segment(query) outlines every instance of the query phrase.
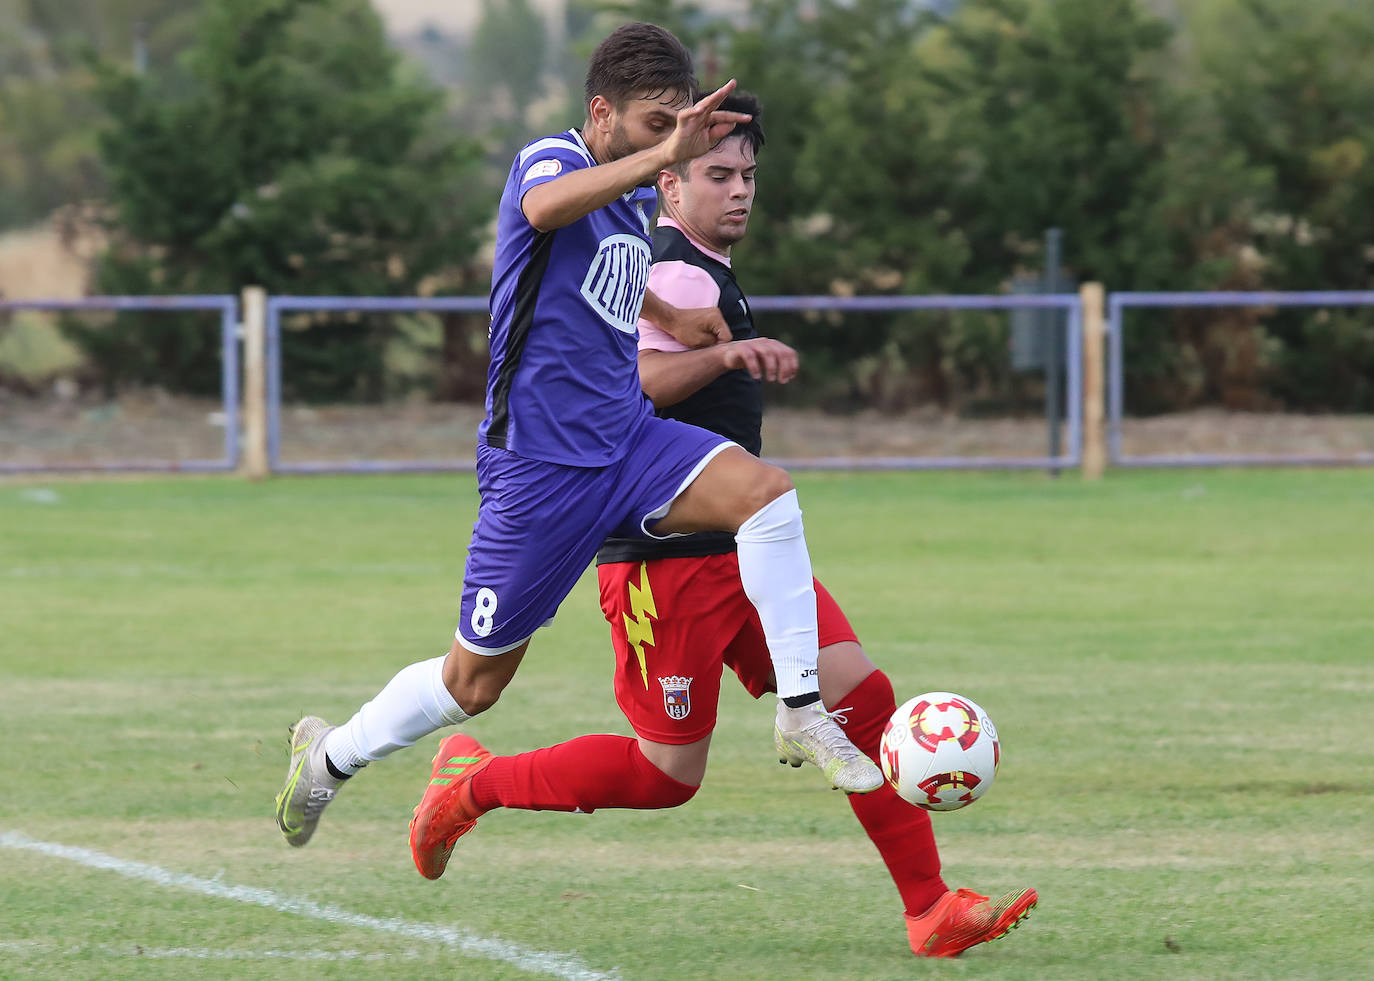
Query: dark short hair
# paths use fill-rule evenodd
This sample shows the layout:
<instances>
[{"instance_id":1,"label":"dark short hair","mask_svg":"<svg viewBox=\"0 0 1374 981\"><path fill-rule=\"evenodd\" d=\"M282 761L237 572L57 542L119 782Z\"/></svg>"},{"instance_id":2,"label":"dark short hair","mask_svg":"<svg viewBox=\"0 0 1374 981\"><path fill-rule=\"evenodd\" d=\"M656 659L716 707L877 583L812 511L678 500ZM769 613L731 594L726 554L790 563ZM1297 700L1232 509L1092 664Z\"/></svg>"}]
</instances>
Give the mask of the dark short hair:
<instances>
[{"instance_id":1,"label":"dark short hair","mask_svg":"<svg viewBox=\"0 0 1374 981\"><path fill-rule=\"evenodd\" d=\"M753 116L749 122L738 124L724 139L740 137L749 144L755 156L765 144L765 137L761 122L762 108L758 98L754 94L737 89L725 98L719 106L719 110L743 113ZM685 160L674 164L670 169L682 179L688 179L692 160Z\"/></svg>"},{"instance_id":2,"label":"dark short hair","mask_svg":"<svg viewBox=\"0 0 1374 981\"><path fill-rule=\"evenodd\" d=\"M719 107L720 110L748 114L752 116L750 122L737 124L727 137L743 136L755 154L765 145L765 137L761 122L762 108L758 98L754 94L737 89L725 98Z\"/></svg>"},{"instance_id":3,"label":"dark short hair","mask_svg":"<svg viewBox=\"0 0 1374 981\"><path fill-rule=\"evenodd\" d=\"M680 92L691 104L697 100L697 86L691 54L671 32L652 24L637 22L624 25L614 31L598 45L589 63L585 85L585 98L588 105L598 94L620 109L632 98L656 98L671 92Z\"/></svg>"}]
</instances>

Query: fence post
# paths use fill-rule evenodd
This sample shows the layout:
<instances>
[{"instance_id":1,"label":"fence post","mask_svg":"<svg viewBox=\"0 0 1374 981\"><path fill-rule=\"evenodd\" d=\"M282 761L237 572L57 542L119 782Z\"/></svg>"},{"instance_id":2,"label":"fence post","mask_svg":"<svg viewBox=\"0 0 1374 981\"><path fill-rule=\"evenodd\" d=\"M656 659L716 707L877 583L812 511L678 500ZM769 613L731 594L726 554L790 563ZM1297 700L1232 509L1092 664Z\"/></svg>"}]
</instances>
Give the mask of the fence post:
<instances>
[{"instance_id":1,"label":"fence post","mask_svg":"<svg viewBox=\"0 0 1374 981\"><path fill-rule=\"evenodd\" d=\"M1085 480L1099 480L1105 471L1106 449L1103 423L1105 399L1103 350L1105 329L1104 306L1105 290L1101 283L1086 283L1079 289L1082 306L1083 348L1083 438L1082 475Z\"/></svg>"},{"instance_id":2,"label":"fence post","mask_svg":"<svg viewBox=\"0 0 1374 981\"><path fill-rule=\"evenodd\" d=\"M260 480L268 477L266 381L265 366L266 292L263 287L249 286L242 290L244 353L243 417L244 423L244 440L241 475L251 480Z\"/></svg>"}]
</instances>

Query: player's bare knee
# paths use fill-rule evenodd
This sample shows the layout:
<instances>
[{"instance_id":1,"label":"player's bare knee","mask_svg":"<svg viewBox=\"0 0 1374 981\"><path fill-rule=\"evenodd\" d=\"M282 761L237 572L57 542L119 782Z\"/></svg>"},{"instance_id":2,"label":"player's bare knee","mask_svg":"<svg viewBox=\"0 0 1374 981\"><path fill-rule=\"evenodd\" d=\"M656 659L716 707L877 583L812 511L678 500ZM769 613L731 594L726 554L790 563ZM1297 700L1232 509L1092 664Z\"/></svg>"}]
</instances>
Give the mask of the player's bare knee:
<instances>
[{"instance_id":1,"label":"player's bare knee","mask_svg":"<svg viewBox=\"0 0 1374 981\"><path fill-rule=\"evenodd\" d=\"M742 503L740 520L744 521L794 489L794 485L789 474L781 468L767 464L761 464L756 477L751 483L745 495L746 499Z\"/></svg>"},{"instance_id":2,"label":"player's bare knee","mask_svg":"<svg viewBox=\"0 0 1374 981\"><path fill-rule=\"evenodd\" d=\"M463 711L470 717L477 716L492 707L499 699L499 692L491 693L483 692L479 694L474 691L464 691L463 693L455 695L455 700Z\"/></svg>"},{"instance_id":3,"label":"player's bare knee","mask_svg":"<svg viewBox=\"0 0 1374 981\"><path fill-rule=\"evenodd\" d=\"M504 688L504 684L498 684L489 679L467 679L448 686L450 693L463 711L470 716L475 716L491 708L498 700Z\"/></svg>"},{"instance_id":4,"label":"player's bare knee","mask_svg":"<svg viewBox=\"0 0 1374 981\"><path fill-rule=\"evenodd\" d=\"M767 499L764 504L769 503L795 489L795 486L788 472L776 466L764 464L764 472L759 482L761 492Z\"/></svg>"}]
</instances>

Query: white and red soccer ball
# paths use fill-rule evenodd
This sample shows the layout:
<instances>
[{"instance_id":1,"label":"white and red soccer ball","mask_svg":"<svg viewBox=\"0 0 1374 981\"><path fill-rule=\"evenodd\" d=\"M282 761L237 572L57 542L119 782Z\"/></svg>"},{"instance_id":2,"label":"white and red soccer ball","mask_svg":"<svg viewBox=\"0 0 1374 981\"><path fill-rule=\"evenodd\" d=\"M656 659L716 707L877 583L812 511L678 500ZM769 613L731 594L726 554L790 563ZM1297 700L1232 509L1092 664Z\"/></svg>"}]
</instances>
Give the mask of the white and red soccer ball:
<instances>
[{"instance_id":1,"label":"white and red soccer ball","mask_svg":"<svg viewBox=\"0 0 1374 981\"><path fill-rule=\"evenodd\" d=\"M881 741L880 756L883 773L898 795L918 807L938 811L960 809L984 795L993 782L1000 760L1000 745L995 727L985 711L970 699L950 692L931 692L914 697L898 707L887 724Z\"/></svg>"}]
</instances>

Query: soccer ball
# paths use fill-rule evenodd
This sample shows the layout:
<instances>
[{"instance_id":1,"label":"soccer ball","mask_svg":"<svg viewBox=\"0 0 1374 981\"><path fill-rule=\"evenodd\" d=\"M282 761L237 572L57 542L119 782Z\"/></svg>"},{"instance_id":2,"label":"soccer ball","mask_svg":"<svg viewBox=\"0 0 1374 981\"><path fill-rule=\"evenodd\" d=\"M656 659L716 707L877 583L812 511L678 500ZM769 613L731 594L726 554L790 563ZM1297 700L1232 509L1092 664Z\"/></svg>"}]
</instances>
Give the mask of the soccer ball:
<instances>
[{"instance_id":1,"label":"soccer ball","mask_svg":"<svg viewBox=\"0 0 1374 981\"><path fill-rule=\"evenodd\" d=\"M993 781L1000 761L1000 745L995 727L985 711L970 699L948 692L931 692L914 697L899 706L888 721L881 742L880 754L883 773L900 798L924 809L942 811L963 808L986 793Z\"/></svg>"}]
</instances>

